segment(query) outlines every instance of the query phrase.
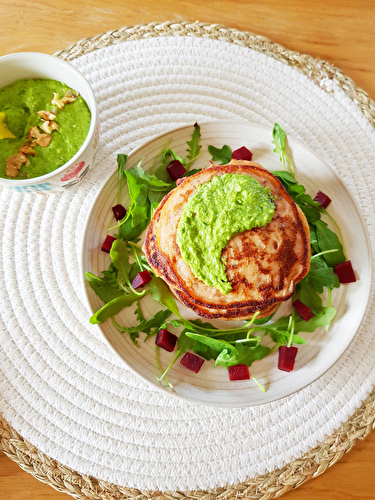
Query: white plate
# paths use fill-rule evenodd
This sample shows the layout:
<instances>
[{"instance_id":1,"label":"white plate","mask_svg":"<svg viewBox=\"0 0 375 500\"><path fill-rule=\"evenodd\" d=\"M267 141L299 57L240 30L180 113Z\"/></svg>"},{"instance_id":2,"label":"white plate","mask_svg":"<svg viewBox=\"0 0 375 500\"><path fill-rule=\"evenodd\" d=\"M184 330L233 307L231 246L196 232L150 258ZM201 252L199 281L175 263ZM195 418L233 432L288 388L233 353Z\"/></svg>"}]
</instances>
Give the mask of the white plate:
<instances>
[{"instance_id":1,"label":"white plate","mask_svg":"<svg viewBox=\"0 0 375 500\"><path fill-rule=\"evenodd\" d=\"M134 346L127 334L122 335L109 320L98 327L109 344L128 366L132 370L155 387L192 402L219 407L246 407L271 402L289 395L305 387L323 374L334 364L347 348L360 326L366 310L370 294L372 271L371 251L367 229L357 204L332 167L304 145L289 137L288 143L296 169L295 176L313 198L319 189L326 193L332 200L328 210L340 226L344 240L347 258L351 260L358 279L355 283L344 285L332 292L332 304L337 310L337 315L328 332L321 328L312 333L301 333L308 343L299 347L294 372L287 373L277 369L277 353L253 363L250 371L268 391L263 393L252 380L235 382L229 382L227 370L221 366L214 368L214 361L206 361L198 374L190 372L177 361L167 375L174 388L174 392L160 384L155 378L160 375L156 362L154 337L144 343L141 335L139 348ZM116 204L117 186L117 168L113 172L99 193L88 216L82 250L81 268L85 292L92 313L98 310L103 304L90 287L84 275L86 271L99 275L109 267L110 256L99 249L114 221L111 207ZM253 152L253 159L271 171L282 169L278 155L273 152L272 129L244 122L217 122L201 123L201 143L203 153L191 168L202 168L209 165L208 144L221 148L225 143L234 150L244 145ZM145 170L151 169L154 159L170 139L169 145L179 156L186 157L187 142L191 137L193 126L187 126L161 135L137 148L128 158L128 167L134 166L143 158L142 165ZM146 317L152 317L159 308L152 299L145 298L143 310ZM118 323L129 325L134 321L133 309L129 308L117 316ZM175 354L160 349L162 367L167 367ZM181 306L180 311L189 319L197 316ZM225 321L226 328L232 324Z\"/></svg>"}]
</instances>

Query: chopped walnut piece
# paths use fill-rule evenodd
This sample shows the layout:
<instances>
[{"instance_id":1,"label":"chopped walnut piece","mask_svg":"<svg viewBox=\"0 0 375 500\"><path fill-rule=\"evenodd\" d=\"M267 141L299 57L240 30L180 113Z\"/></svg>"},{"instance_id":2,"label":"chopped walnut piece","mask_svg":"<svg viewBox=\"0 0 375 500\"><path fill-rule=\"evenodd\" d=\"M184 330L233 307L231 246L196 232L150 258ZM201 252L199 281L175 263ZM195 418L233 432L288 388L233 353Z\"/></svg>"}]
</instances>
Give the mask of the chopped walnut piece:
<instances>
[{"instance_id":1,"label":"chopped walnut piece","mask_svg":"<svg viewBox=\"0 0 375 500\"><path fill-rule=\"evenodd\" d=\"M50 143L52 139L52 136L49 134L42 134L41 137L36 140L36 143L42 147L47 147Z\"/></svg>"},{"instance_id":2,"label":"chopped walnut piece","mask_svg":"<svg viewBox=\"0 0 375 500\"><path fill-rule=\"evenodd\" d=\"M13 178L17 177L17 176L22 165L24 163L27 167L30 163L26 155L22 153L18 153L18 154L12 156L7 159L6 164L6 175Z\"/></svg>"},{"instance_id":3,"label":"chopped walnut piece","mask_svg":"<svg viewBox=\"0 0 375 500\"><path fill-rule=\"evenodd\" d=\"M77 99L78 95L78 94L73 95L72 90L71 92L70 88L60 100L59 94L53 93L54 96L52 101L51 102L52 105L56 106L61 110L63 109L64 105L73 102Z\"/></svg>"},{"instance_id":4,"label":"chopped walnut piece","mask_svg":"<svg viewBox=\"0 0 375 500\"><path fill-rule=\"evenodd\" d=\"M48 121L53 120L56 118L56 114L53 113L49 111L48 111L43 110L38 112L38 116L39 114L43 120Z\"/></svg>"},{"instance_id":5,"label":"chopped walnut piece","mask_svg":"<svg viewBox=\"0 0 375 500\"><path fill-rule=\"evenodd\" d=\"M54 130L58 130L59 129L59 125L54 121L44 121L44 122L40 127L42 130L48 134L52 134L50 133Z\"/></svg>"},{"instance_id":6,"label":"chopped walnut piece","mask_svg":"<svg viewBox=\"0 0 375 500\"><path fill-rule=\"evenodd\" d=\"M34 126L29 130L28 135L28 139L35 138L36 140L35 142L42 147L47 147L50 143L53 137L49 134L42 134L36 126Z\"/></svg>"},{"instance_id":7,"label":"chopped walnut piece","mask_svg":"<svg viewBox=\"0 0 375 500\"><path fill-rule=\"evenodd\" d=\"M51 102L52 105L56 106L61 110L63 109L64 105L60 99L59 96L59 94L55 93L53 93L54 96Z\"/></svg>"},{"instance_id":8,"label":"chopped walnut piece","mask_svg":"<svg viewBox=\"0 0 375 500\"><path fill-rule=\"evenodd\" d=\"M34 157L36 156L36 153L34 149L33 148L34 144L30 142L26 142L26 143L19 147L19 152L24 154L26 155L30 155Z\"/></svg>"}]
</instances>

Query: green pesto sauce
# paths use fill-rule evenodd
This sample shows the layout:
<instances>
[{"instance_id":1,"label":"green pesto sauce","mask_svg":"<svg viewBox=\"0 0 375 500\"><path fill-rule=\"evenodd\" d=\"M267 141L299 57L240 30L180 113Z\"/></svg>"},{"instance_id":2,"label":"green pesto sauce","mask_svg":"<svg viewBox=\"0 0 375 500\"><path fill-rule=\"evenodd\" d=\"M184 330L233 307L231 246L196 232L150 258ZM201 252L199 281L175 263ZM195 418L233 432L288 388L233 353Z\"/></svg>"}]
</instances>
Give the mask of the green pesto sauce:
<instances>
[{"instance_id":1,"label":"green pesto sauce","mask_svg":"<svg viewBox=\"0 0 375 500\"><path fill-rule=\"evenodd\" d=\"M18 153L18 148L27 142L28 131L34 126L41 126L43 121L37 112L42 110L55 112L56 116L54 120L59 126L59 131L52 131L52 140L49 146L43 147L37 145L35 149L36 156L27 155L31 165L27 167L23 165L16 179L32 178L44 175L60 167L72 158L79 150L86 138L90 127L91 113L84 99L80 97L74 102L67 104L60 110L51 104L54 92L59 94L60 100L70 87L58 81L45 79L29 79L18 81L11 85L0 89L0 112L5 113L4 125L16 138L0 138L0 177L7 178L6 173L6 159Z\"/></svg>"},{"instance_id":2,"label":"green pesto sauce","mask_svg":"<svg viewBox=\"0 0 375 500\"><path fill-rule=\"evenodd\" d=\"M190 267L195 276L209 286L213 286L225 295L231 291L232 287L226 275L225 265L221 257L222 251L233 236L255 227L265 226L271 221L275 208L273 197L269 188L265 188L254 178L246 175L232 174L225 174L221 176L214 176L211 181L197 187L196 191L187 202L178 226L177 235L177 242L181 252L182 258Z\"/></svg>"}]
</instances>

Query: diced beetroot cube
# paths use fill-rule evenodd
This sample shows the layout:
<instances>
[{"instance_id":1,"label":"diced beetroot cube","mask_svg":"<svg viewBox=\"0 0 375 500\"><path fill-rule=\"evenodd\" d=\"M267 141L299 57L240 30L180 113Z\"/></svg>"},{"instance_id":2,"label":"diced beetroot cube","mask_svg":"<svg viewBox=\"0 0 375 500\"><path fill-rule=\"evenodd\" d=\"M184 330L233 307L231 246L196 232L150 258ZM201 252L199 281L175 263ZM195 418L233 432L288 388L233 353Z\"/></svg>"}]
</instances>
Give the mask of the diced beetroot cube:
<instances>
[{"instance_id":1,"label":"diced beetroot cube","mask_svg":"<svg viewBox=\"0 0 375 500\"><path fill-rule=\"evenodd\" d=\"M305 321L307 321L312 318L314 314L309 307L302 303L300 300L296 299L292 304L294 308L301 316Z\"/></svg>"},{"instance_id":2,"label":"diced beetroot cube","mask_svg":"<svg viewBox=\"0 0 375 500\"><path fill-rule=\"evenodd\" d=\"M230 366L228 368L229 380L232 381L241 380L245 380L250 379L250 374L248 366L244 364L238 364L240 365Z\"/></svg>"},{"instance_id":3,"label":"diced beetroot cube","mask_svg":"<svg viewBox=\"0 0 375 500\"><path fill-rule=\"evenodd\" d=\"M121 220L125 217L126 213L126 209L120 204L115 205L117 206L112 207L112 210L116 219L117 220Z\"/></svg>"},{"instance_id":4,"label":"diced beetroot cube","mask_svg":"<svg viewBox=\"0 0 375 500\"><path fill-rule=\"evenodd\" d=\"M155 343L160 347L168 351L168 352L172 352L174 350L178 337L170 332L166 329L160 329L157 335Z\"/></svg>"},{"instance_id":5,"label":"diced beetroot cube","mask_svg":"<svg viewBox=\"0 0 375 500\"><path fill-rule=\"evenodd\" d=\"M331 199L324 193L320 191L318 191L318 192L314 198L314 201L318 202L321 207L323 208L327 208L327 206L331 203Z\"/></svg>"},{"instance_id":6,"label":"diced beetroot cube","mask_svg":"<svg viewBox=\"0 0 375 500\"><path fill-rule=\"evenodd\" d=\"M170 163L166 169L171 179L174 181L182 177L186 172L186 170L182 164L179 160L175 160Z\"/></svg>"},{"instance_id":7,"label":"diced beetroot cube","mask_svg":"<svg viewBox=\"0 0 375 500\"><path fill-rule=\"evenodd\" d=\"M354 282L357 280L356 279L352 265L350 260L349 260L335 266L334 270L337 275L339 279L339 282L343 284L348 283Z\"/></svg>"},{"instance_id":8,"label":"diced beetroot cube","mask_svg":"<svg viewBox=\"0 0 375 500\"><path fill-rule=\"evenodd\" d=\"M180 362L183 366L192 371L196 373L198 373L204 362L204 359L190 352L187 352L183 357Z\"/></svg>"},{"instance_id":9,"label":"diced beetroot cube","mask_svg":"<svg viewBox=\"0 0 375 500\"><path fill-rule=\"evenodd\" d=\"M251 161L252 159L252 153L244 146L232 152L232 156L230 157L233 159L240 160L244 160Z\"/></svg>"},{"instance_id":10,"label":"diced beetroot cube","mask_svg":"<svg viewBox=\"0 0 375 500\"><path fill-rule=\"evenodd\" d=\"M135 277L132 282L132 287L135 289L139 288L143 286L150 281L151 281L152 277L148 270L144 270L144 271L139 272Z\"/></svg>"},{"instance_id":11,"label":"diced beetroot cube","mask_svg":"<svg viewBox=\"0 0 375 500\"><path fill-rule=\"evenodd\" d=\"M116 239L115 237L108 235L107 234L106 238L103 243L101 249L103 252L110 253L111 248L113 243Z\"/></svg>"},{"instance_id":12,"label":"diced beetroot cube","mask_svg":"<svg viewBox=\"0 0 375 500\"><path fill-rule=\"evenodd\" d=\"M298 348L293 346L289 347L285 346L280 346L279 349L278 365L278 369L288 372L292 371L294 367L295 359L297 354Z\"/></svg>"}]
</instances>

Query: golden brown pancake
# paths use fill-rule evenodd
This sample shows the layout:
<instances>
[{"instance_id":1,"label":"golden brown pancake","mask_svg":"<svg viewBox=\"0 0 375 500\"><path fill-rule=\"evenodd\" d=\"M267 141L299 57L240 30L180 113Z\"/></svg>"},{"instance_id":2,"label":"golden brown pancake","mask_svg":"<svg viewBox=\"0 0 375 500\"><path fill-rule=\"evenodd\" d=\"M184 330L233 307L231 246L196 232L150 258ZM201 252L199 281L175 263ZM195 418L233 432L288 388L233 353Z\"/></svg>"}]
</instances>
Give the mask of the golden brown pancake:
<instances>
[{"instance_id":1,"label":"golden brown pancake","mask_svg":"<svg viewBox=\"0 0 375 500\"><path fill-rule=\"evenodd\" d=\"M251 318L256 311L260 312L258 318L270 315L282 301L288 300L293 294L295 285L305 277L309 269L310 259L310 250L309 227L304 215L288 194L278 179L257 163L247 161L233 160L227 165L221 166L214 165L180 181L177 187L164 198L156 210L146 234L144 250L148 262L157 275L164 279L177 299L202 317L235 320ZM251 229L232 237L221 254L226 265L226 273L233 289L226 295L196 278L188 265L183 260L176 240L178 224L187 201L194 193L197 185L209 182L214 176L228 174L250 175L260 182L263 187L269 187L274 197L275 209L272 220L265 226Z\"/></svg>"}]
</instances>

